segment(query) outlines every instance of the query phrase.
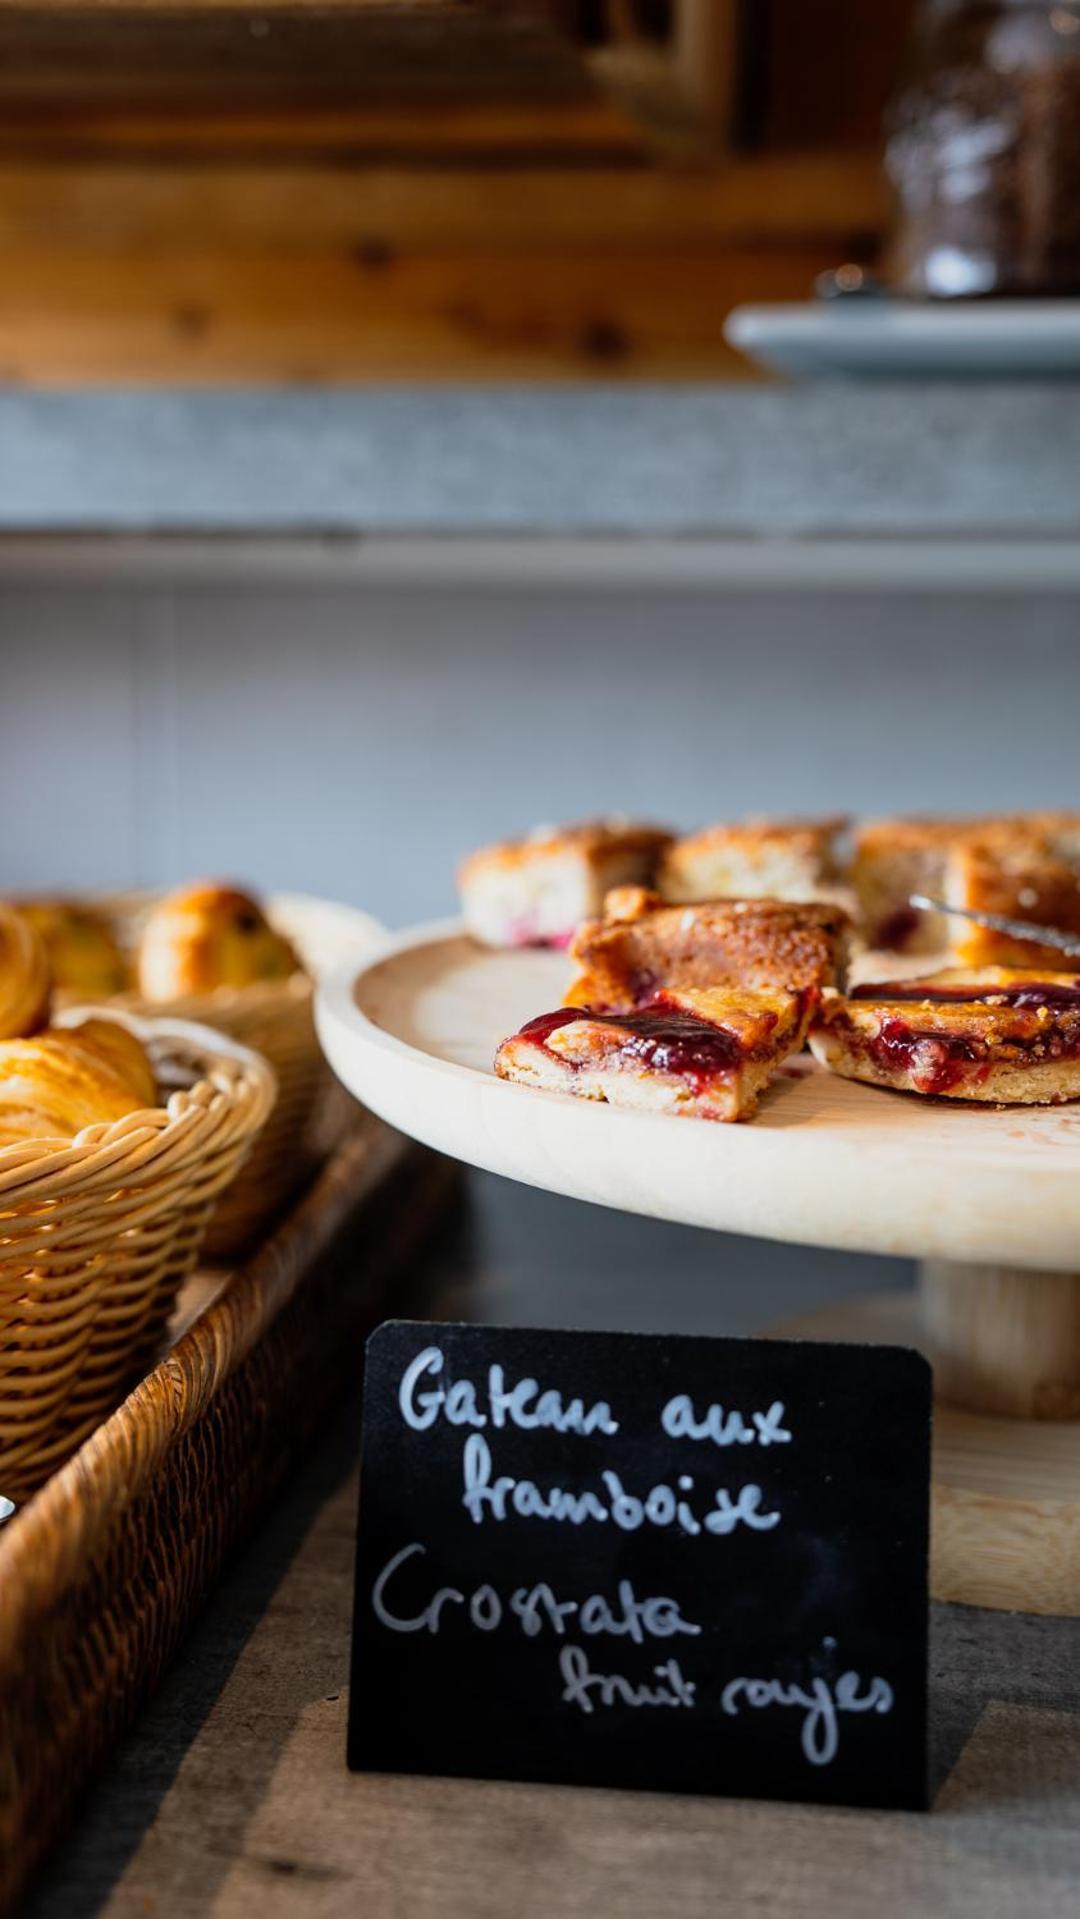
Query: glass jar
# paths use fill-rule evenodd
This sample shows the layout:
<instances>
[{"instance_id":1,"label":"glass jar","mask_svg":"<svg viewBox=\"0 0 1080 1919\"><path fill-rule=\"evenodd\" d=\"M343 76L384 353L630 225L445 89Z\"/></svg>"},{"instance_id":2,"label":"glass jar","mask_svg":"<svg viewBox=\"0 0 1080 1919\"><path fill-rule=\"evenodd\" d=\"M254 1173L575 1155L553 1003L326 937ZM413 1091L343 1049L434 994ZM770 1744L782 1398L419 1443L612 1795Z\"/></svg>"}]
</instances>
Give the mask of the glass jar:
<instances>
[{"instance_id":1,"label":"glass jar","mask_svg":"<svg viewBox=\"0 0 1080 1919\"><path fill-rule=\"evenodd\" d=\"M909 66L889 113L885 162L897 199L897 220L886 265L889 282L901 293L938 298L1080 292L1080 0L923 0Z\"/></svg>"}]
</instances>

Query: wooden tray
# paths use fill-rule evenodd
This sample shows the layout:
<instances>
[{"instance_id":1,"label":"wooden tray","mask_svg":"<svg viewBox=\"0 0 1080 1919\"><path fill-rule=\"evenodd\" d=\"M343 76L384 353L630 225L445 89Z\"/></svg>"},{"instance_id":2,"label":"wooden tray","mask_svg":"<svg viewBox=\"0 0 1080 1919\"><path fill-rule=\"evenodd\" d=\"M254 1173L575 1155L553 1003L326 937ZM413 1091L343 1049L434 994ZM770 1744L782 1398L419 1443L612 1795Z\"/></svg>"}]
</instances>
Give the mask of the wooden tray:
<instances>
[{"instance_id":1,"label":"wooden tray","mask_svg":"<svg viewBox=\"0 0 1080 1919\"><path fill-rule=\"evenodd\" d=\"M62 1831L81 1788L155 1683L228 1553L303 1447L325 1406L348 1380L360 1381L362 1334L379 1315L389 1289L451 1195L454 1168L363 1115L305 1196L248 1263L231 1276L202 1274L183 1301L188 1324L159 1364L53 1479L0 1532L0 1911L10 1911L33 1867Z\"/></svg>"}]
</instances>

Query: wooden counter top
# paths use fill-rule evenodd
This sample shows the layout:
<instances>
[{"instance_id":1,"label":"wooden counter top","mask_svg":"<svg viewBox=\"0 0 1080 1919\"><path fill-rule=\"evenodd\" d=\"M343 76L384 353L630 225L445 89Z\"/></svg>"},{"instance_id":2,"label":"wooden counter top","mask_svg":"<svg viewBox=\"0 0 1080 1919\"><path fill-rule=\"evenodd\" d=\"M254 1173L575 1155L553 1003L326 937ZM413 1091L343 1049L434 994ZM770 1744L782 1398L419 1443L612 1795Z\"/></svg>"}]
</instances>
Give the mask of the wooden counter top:
<instances>
[{"instance_id":1,"label":"wooden counter top","mask_svg":"<svg viewBox=\"0 0 1080 1919\"><path fill-rule=\"evenodd\" d=\"M344 1766L346 1686L355 1522L355 1406L342 1412L219 1589L154 1702L117 1756L28 1906L29 1919L140 1918L315 1919L354 1912L370 1919L606 1918L608 1914L686 1919L726 1910L785 1919L861 1919L869 1913L1056 1919L1080 1909L1080 1689L1075 1623L935 1607L931 1659L933 1812L915 1815L430 1779L349 1776ZM752 1245L599 1212L484 1178L476 1180L473 1207L417 1277L418 1293L401 1310L515 1321L742 1332L833 1294L905 1277L902 1265L793 1251L781 1287L766 1291Z\"/></svg>"}]
</instances>

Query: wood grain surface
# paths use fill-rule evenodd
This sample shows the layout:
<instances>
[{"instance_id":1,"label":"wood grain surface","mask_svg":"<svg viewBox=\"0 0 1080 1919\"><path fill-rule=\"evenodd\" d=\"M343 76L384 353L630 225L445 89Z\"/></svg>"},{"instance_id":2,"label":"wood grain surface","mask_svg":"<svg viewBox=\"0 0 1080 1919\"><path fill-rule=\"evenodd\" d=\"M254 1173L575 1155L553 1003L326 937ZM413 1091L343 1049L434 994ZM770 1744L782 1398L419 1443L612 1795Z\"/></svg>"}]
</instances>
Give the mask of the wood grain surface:
<instances>
[{"instance_id":1,"label":"wood grain surface","mask_svg":"<svg viewBox=\"0 0 1080 1919\"><path fill-rule=\"evenodd\" d=\"M1074 1417L1032 1417L1002 1416L939 1402L935 1407L931 1531L931 1592L939 1599L998 1609L1080 1617L1080 1420ZM800 1338L915 1345L932 1359L936 1392L955 1390L957 1367L940 1369L935 1334L942 1316L921 1312L913 1294L892 1294L849 1301L785 1321L776 1332ZM977 1302L981 1280L986 1286L985 1318L991 1327L1000 1311L1001 1276L992 1270L971 1279L972 1302ZM1080 1277L1054 1275L1061 1287L1071 1289L1069 1329L1080 1311ZM1037 1295L1043 1276L1008 1274L1011 1294L1021 1296L1026 1281ZM935 1291L935 1268L923 1275L923 1299ZM1067 1341L1062 1341L1062 1360L1071 1358ZM1048 1317L1051 1336L1056 1322L1052 1310Z\"/></svg>"},{"instance_id":2,"label":"wood grain surface","mask_svg":"<svg viewBox=\"0 0 1080 1919\"><path fill-rule=\"evenodd\" d=\"M1080 1906L1080 1689L1075 1622L933 1606L930 1695L932 1813L886 1814L442 1780L348 1776L343 1765L355 1529L358 1405L352 1401L280 1494L257 1536L226 1576L157 1696L122 1749L27 1907L27 1919L250 1919L316 1919L353 1913L389 1919L705 1919L730 1912L779 1919L1071 1919ZM395 1303L405 1314L502 1322L746 1334L776 1321L801 1297L818 1299L902 1275L900 1268L804 1251L765 1261L760 1247L589 1208L481 1176L471 1182L471 1200L414 1268L411 1295Z\"/></svg>"},{"instance_id":3,"label":"wood grain surface","mask_svg":"<svg viewBox=\"0 0 1080 1919\"><path fill-rule=\"evenodd\" d=\"M0 9L0 381L343 381L361 378L746 376L749 364L723 341L723 316L745 300L806 298L818 273L852 257L873 265L890 214L878 157L880 119L910 11L910 0L881 0L872 34L859 29L857 0L828 0L808 17L799 0L679 0L650 14L663 32L642 31L648 8L523 0L419 0L417 4L279 0L255 8L236 0L26 0Z\"/></svg>"},{"instance_id":4,"label":"wood grain surface","mask_svg":"<svg viewBox=\"0 0 1080 1919\"><path fill-rule=\"evenodd\" d=\"M321 1039L340 1078L389 1123L465 1161L582 1199L717 1230L873 1252L1070 1272L1080 1245L1080 1185L1076 1178L1080 1106L992 1108L889 1092L845 1080L806 1060L788 1063L749 1124L729 1125L647 1115L500 1081L491 1070L496 1046L527 1019L560 1004L572 970L565 955L533 950L489 952L448 923L407 932L354 979L345 971L322 985L318 1006Z\"/></svg>"}]
</instances>

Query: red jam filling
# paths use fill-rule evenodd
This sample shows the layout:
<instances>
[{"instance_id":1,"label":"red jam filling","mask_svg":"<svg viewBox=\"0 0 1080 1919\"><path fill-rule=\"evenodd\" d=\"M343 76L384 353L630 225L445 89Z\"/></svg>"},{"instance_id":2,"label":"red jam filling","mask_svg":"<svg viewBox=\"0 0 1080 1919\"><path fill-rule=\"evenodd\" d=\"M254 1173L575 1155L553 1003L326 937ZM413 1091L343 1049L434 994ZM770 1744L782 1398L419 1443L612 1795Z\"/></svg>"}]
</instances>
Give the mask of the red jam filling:
<instances>
[{"instance_id":1,"label":"red jam filling","mask_svg":"<svg viewBox=\"0 0 1080 1919\"><path fill-rule=\"evenodd\" d=\"M900 983L856 985L848 996L855 1000L908 1001L930 1004L968 1003L1001 1005L1017 1010L1080 1011L1080 980L1073 979L1066 981L1031 981L1003 987L935 986L917 980Z\"/></svg>"},{"instance_id":2,"label":"red jam filling","mask_svg":"<svg viewBox=\"0 0 1080 1919\"><path fill-rule=\"evenodd\" d=\"M513 947L525 947L541 950L550 949L567 951L577 928L571 927L555 934L541 935L536 932L535 914L513 922L507 927L506 943Z\"/></svg>"},{"instance_id":3,"label":"red jam filling","mask_svg":"<svg viewBox=\"0 0 1080 1919\"><path fill-rule=\"evenodd\" d=\"M637 1011L624 1014L607 1014L571 1008L561 1008L528 1021L520 1030L520 1036L545 1047L554 1031L579 1019L613 1026L628 1036L618 1050L618 1057L661 1071L678 1075L700 1086L717 1074L730 1071L741 1063L747 1055L733 1034L688 1015L665 1011ZM559 1054L561 1064L575 1065Z\"/></svg>"},{"instance_id":4,"label":"red jam filling","mask_svg":"<svg viewBox=\"0 0 1080 1919\"><path fill-rule=\"evenodd\" d=\"M873 943L879 948L898 951L904 949L918 928L920 916L917 910L909 907L903 907L893 912L876 927Z\"/></svg>"},{"instance_id":5,"label":"red jam filling","mask_svg":"<svg viewBox=\"0 0 1080 1919\"><path fill-rule=\"evenodd\" d=\"M877 1035L867 1041L867 1050L878 1065L884 1069L909 1072L919 1087L926 1093L943 1093L951 1090L964 1080L976 1077L971 1068L986 1068L985 1050L977 1039L960 1036L946 1036L913 1028L898 1019L885 1019Z\"/></svg>"},{"instance_id":6,"label":"red jam filling","mask_svg":"<svg viewBox=\"0 0 1080 1919\"><path fill-rule=\"evenodd\" d=\"M862 1039L868 1054L881 1068L909 1073L917 1086L926 1093L946 1093L966 1080L986 1079L992 1064L985 1041L978 1033L950 1034L909 1024L906 1020L886 1014L876 1035ZM857 988L851 997L865 1000L880 997L917 1004L984 1003L1021 1011L1047 1011L1052 1015L1080 1015L1080 981L1064 982L1031 982L997 991L988 988L976 996L970 986L929 990L914 983L904 989ZM1047 1027L1030 1035L1009 1036L1005 1042L1011 1053L1053 1059L1073 1058L1080 1055L1080 1027L1075 1016L1062 1028Z\"/></svg>"}]
</instances>

